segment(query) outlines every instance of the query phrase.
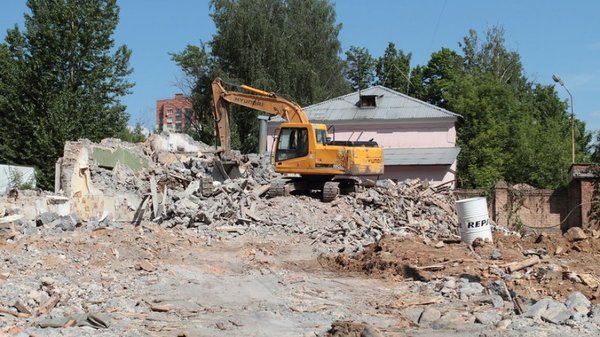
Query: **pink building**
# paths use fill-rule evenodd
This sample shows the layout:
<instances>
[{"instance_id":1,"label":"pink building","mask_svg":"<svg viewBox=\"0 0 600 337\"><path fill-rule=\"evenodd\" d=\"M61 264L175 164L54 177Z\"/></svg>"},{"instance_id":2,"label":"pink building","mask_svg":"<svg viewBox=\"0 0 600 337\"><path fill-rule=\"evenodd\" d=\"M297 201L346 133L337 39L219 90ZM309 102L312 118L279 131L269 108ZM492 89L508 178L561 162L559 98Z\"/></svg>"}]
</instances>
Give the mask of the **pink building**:
<instances>
[{"instance_id":1,"label":"pink building","mask_svg":"<svg viewBox=\"0 0 600 337\"><path fill-rule=\"evenodd\" d=\"M400 181L410 178L418 178L431 181L435 185L445 183L454 184L457 156L460 150L456 145L455 121L460 115L381 86L373 87L309 106L305 108L311 122L328 124L330 136L336 140L375 140L384 150L385 174L379 178L387 178ZM268 122L267 150L271 151L279 122L274 118Z\"/></svg>"}]
</instances>

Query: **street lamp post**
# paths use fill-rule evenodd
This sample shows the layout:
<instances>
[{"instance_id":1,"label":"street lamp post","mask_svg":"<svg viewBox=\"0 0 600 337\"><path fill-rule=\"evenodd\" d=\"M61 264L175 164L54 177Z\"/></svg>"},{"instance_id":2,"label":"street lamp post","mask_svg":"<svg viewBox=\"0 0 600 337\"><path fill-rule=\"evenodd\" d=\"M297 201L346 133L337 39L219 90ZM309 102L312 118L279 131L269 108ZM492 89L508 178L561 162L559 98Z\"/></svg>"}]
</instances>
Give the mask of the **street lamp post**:
<instances>
[{"instance_id":1,"label":"street lamp post","mask_svg":"<svg viewBox=\"0 0 600 337\"><path fill-rule=\"evenodd\" d=\"M574 119L573 100L573 96L565 85L561 78L556 74L552 74L552 78L555 82L560 84L567 92L570 97L571 104L571 124L572 156L572 163L575 163L575 123Z\"/></svg>"}]
</instances>

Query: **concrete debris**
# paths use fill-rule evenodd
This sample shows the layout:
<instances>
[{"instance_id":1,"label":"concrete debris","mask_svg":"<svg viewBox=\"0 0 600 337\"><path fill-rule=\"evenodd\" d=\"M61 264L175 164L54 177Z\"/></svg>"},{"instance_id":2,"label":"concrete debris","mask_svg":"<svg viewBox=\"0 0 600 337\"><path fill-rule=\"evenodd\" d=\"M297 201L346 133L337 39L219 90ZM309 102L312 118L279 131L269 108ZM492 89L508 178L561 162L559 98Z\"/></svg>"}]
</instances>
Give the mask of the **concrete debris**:
<instances>
[{"instance_id":1,"label":"concrete debris","mask_svg":"<svg viewBox=\"0 0 600 337\"><path fill-rule=\"evenodd\" d=\"M565 302L566 307L571 310L576 312L582 315L587 316L591 310L592 304L582 293L577 291L572 293Z\"/></svg>"},{"instance_id":2,"label":"concrete debris","mask_svg":"<svg viewBox=\"0 0 600 337\"><path fill-rule=\"evenodd\" d=\"M358 251L387 234L398 235L422 235L436 242L438 249L444 246L443 240L450 240L458 236L456 215L453 207L454 197L448 192L437 193L426 181L412 180L396 183L390 180L373 182L374 187L351 195L338 198L333 204L338 209L354 209L353 214L334 218L319 228L312 228L310 223L302 223L290 216L289 210L278 210L272 206L272 201L264 198L271 182L279 176L272 169L271 159L267 156L232 154L241 165L240 171L245 173L244 177L219 183L211 180L217 159L210 147L183 135L163 134L151 136L144 144L134 145L111 139L95 144L88 141L70 142L65 147L65 155L60 162L60 185L57 191L72 197L71 212L63 212L64 217L57 217L57 212L42 212L34 218L39 227L72 230L81 223L77 219L94 224L94 220L106 215L109 221L128 221L138 224L144 221L157 221L167 228L180 227L193 229L201 236L220 239L251 233L258 234L280 232L288 234L309 233L315 243L349 251ZM75 220L71 213L76 213L80 216ZM223 231L222 228L236 228L230 231Z\"/></svg>"},{"instance_id":3,"label":"concrete debris","mask_svg":"<svg viewBox=\"0 0 600 337\"><path fill-rule=\"evenodd\" d=\"M25 191L0 202L0 318L0 336L78 336L82 335L125 336L159 335L190 336L194 335L239 336L255 335L356 337L447 332L478 335L497 329L500 336L534 335L540 327L551 336L586 331L597 333L600 320L598 269L593 265L600 250L595 233L572 227L565 235L540 233L531 239L495 225L494 241L468 247L460 240L453 193L446 189L435 189L422 180L370 180L360 190L323 204L315 194L268 198L269 185L278 177L268 156L232 154L241 165L239 178L214 181L218 158L213 148L183 135L152 135L145 144L131 144L109 139L97 144L85 140L68 143L59 165L56 193Z\"/></svg>"},{"instance_id":4,"label":"concrete debris","mask_svg":"<svg viewBox=\"0 0 600 337\"><path fill-rule=\"evenodd\" d=\"M565 236L568 240L572 242L575 241L579 241L587 239L587 236L583 230L579 227L571 227L573 228L569 228L565 234Z\"/></svg>"},{"instance_id":5,"label":"concrete debris","mask_svg":"<svg viewBox=\"0 0 600 337\"><path fill-rule=\"evenodd\" d=\"M505 283L501 280L496 280L491 283L489 288L492 293L499 296L504 300L507 301L512 301L513 297L513 296L508 288Z\"/></svg>"},{"instance_id":6,"label":"concrete debris","mask_svg":"<svg viewBox=\"0 0 600 337\"><path fill-rule=\"evenodd\" d=\"M104 328L108 328L110 325L110 319L99 314L79 314L79 315L64 317L58 317L51 319L47 319L38 321L37 325L42 328L61 328L77 326L84 326L91 327L95 329Z\"/></svg>"},{"instance_id":7,"label":"concrete debris","mask_svg":"<svg viewBox=\"0 0 600 337\"><path fill-rule=\"evenodd\" d=\"M441 313L439 310L432 307L426 307L419 317L418 323L421 325L428 325L440 319L441 317Z\"/></svg>"},{"instance_id":8,"label":"concrete debris","mask_svg":"<svg viewBox=\"0 0 600 337\"><path fill-rule=\"evenodd\" d=\"M499 313L495 312L480 312L475 314L475 322L481 324L494 326L498 323L499 323L502 318L502 317Z\"/></svg>"},{"instance_id":9,"label":"concrete debris","mask_svg":"<svg viewBox=\"0 0 600 337\"><path fill-rule=\"evenodd\" d=\"M361 323L352 321L336 321L332 323L332 324L330 329L325 336L328 337L383 337L379 331L373 327L365 323Z\"/></svg>"}]
</instances>

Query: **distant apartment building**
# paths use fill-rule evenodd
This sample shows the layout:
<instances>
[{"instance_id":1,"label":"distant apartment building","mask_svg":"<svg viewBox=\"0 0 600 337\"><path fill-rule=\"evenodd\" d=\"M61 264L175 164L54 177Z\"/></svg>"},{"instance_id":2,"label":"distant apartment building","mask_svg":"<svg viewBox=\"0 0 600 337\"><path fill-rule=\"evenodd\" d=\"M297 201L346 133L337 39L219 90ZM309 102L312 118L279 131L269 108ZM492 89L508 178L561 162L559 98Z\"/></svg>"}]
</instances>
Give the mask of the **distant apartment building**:
<instances>
[{"instance_id":1,"label":"distant apartment building","mask_svg":"<svg viewBox=\"0 0 600 337\"><path fill-rule=\"evenodd\" d=\"M193 117L192 104L191 100L187 97L180 93L177 93L174 98L158 100L156 104L156 130L159 132L165 131L176 132L185 132L191 125L191 121Z\"/></svg>"}]
</instances>

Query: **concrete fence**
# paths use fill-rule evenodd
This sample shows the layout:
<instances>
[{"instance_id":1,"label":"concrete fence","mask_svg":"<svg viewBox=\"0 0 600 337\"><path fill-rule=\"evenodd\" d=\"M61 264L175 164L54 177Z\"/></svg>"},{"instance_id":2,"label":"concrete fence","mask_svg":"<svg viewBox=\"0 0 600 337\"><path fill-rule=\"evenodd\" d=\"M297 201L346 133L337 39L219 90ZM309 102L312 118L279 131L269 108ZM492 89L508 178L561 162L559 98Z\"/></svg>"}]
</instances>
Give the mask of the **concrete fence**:
<instances>
[{"instance_id":1,"label":"concrete fence","mask_svg":"<svg viewBox=\"0 0 600 337\"><path fill-rule=\"evenodd\" d=\"M569 174L569 183L566 188L557 190L537 189L527 185L521 184L510 186L503 182L499 182L492 191L458 189L454 192L458 199L469 198L479 196L486 196L488 200L488 212L495 222L502 226L517 229L524 227L534 229L563 231L574 226L589 228L590 227L597 228L600 224L594 213L595 207L600 207L594 197L598 188L592 166L588 164L572 164Z\"/></svg>"}]
</instances>

